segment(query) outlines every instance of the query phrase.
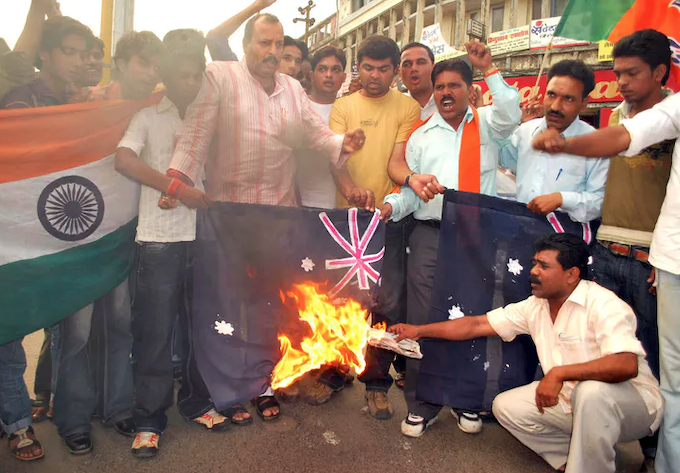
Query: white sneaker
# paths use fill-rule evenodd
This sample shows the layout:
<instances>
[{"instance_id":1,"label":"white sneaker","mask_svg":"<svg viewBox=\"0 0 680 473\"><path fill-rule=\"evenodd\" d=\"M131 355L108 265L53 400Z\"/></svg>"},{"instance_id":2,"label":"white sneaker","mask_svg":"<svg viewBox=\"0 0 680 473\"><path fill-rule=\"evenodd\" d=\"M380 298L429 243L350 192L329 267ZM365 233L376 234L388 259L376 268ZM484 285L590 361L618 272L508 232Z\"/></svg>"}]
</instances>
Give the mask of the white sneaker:
<instances>
[{"instance_id":1,"label":"white sneaker","mask_svg":"<svg viewBox=\"0 0 680 473\"><path fill-rule=\"evenodd\" d=\"M453 409L451 409L451 414L457 419L457 423L460 430L466 433L471 434L476 434L481 432L483 423L478 414L477 413L467 412L461 411L461 416Z\"/></svg>"},{"instance_id":2,"label":"white sneaker","mask_svg":"<svg viewBox=\"0 0 680 473\"><path fill-rule=\"evenodd\" d=\"M424 418L415 414L409 413L406 419L402 421L401 426L401 431L403 435L410 437L417 438L423 435L424 431L431 425L436 421L437 417L434 418L426 422Z\"/></svg>"}]
</instances>

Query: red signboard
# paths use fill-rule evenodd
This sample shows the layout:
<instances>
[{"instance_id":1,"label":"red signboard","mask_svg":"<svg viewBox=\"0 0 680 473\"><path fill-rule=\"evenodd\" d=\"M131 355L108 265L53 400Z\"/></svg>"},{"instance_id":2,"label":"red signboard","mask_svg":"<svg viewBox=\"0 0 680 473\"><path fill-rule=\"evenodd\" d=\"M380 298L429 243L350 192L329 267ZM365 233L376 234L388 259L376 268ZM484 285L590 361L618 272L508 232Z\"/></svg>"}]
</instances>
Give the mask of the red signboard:
<instances>
[{"instance_id":1,"label":"red signboard","mask_svg":"<svg viewBox=\"0 0 680 473\"><path fill-rule=\"evenodd\" d=\"M596 86L590 96L590 103L617 102L624 101L619 92L616 76L612 70L606 70L602 71L595 71ZM521 77L507 78L505 79L508 84L518 89L520 96L520 104L527 103L536 83L536 76L523 76ZM480 85L483 91L484 105L488 105L492 103L492 99L488 87L484 81L475 82ZM547 80L547 75L543 74L539 83L537 93L538 98L542 99L546 90Z\"/></svg>"}]
</instances>

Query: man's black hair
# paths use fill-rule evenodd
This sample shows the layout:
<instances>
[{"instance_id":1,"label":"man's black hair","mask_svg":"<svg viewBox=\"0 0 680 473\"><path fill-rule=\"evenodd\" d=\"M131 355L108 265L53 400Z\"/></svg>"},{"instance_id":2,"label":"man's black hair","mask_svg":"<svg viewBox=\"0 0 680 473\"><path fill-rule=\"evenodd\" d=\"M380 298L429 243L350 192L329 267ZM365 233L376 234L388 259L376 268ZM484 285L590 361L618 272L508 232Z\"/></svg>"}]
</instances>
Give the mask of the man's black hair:
<instances>
[{"instance_id":1,"label":"man's black hair","mask_svg":"<svg viewBox=\"0 0 680 473\"><path fill-rule=\"evenodd\" d=\"M579 269L581 279L590 279L588 269L588 262L590 255L589 247L581 237L567 233L554 233L543 236L534 243L534 249L537 253L542 251L551 250L555 250L558 252L557 259L564 271L574 267Z\"/></svg>"},{"instance_id":2,"label":"man's black hair","mask_svg":"<svg viewBox=\"0 0 680 473\"><path fill-rule=\"evenodd\" d=\"M301 51L302 55L302 61L308 59L309 55L309 50L307 44L306 45L303 41L295 40L294 39L294 43L292 45L296 46ZM286 46L285 41L285 37L284 40L284 47Z\"/></svg>"},{"instance_id":3,"label":"man's black hair","mask_svg":"<svg viewBox=\"0 0 680 473\"><path fill-rule=\"evenodd\" d=\"M163 43L168 51L192 49L198 53L204 54L206 43L204 35L196 29L178 29L168 32L163 39Z\"/></svg>"},{"instance_id":4,"label":"man's black hair","mask_svg":"<svg viewBox=\"0 0 680 473\"><path fill-rule=\"evenodd\" d=\"M338 59L342 66L343 70L346 68L347 62L346 56L344 52L338 48L331 45L329 45L322 48L315 53L312 57L310 61L311 66L313 72L321 61L321 60L332 56Z\"/></svg>"},{"instance_id":5,"label":"man's black hair","mask_svg":"<svg viewBox=\"0 0 680 473\"><path fill-rule=\"evenodd\" d=\"M433 69L431 77L433 85L438 75L445 71L452 71L460 74L465 83L470 87L473 81L473 75L472 70L468 64L462 60L456 58L452 58L436 63Z\"/></svg>"},{"instance_id":6,"label":"man's black hair","mask_svg":"<svg viewBox=\"0 0 680 473\"><path fill-rule=\"evenodd\" d=\"M45 21L40 42L40 52L50 52L57 48L62 46L63 39L67 36L73 34L83 37L89 47L92 43L94 36L90 28L78 21L68 16L56 16ZM42 69L42 62L39 56L36 59L36 68Z\"/></svg>"},{"instance_id":7,"label":"man's black hair","mask_svg":"<svg viewBox=\"0 0 680 473\"><path fill-rule=\"evenodd\" d=\"M638 57L649 66L652 71L660 65L665 65L667 70L665 75L662 81L662 85L665 85L670 75L672 54L668 37L661 32L651 29L636 30L633 34L621 38L615 45L613 49L613 58L626 57Z\"/></svg>"},{"instance_id":8,"label":"man's black hair","mask_svg":"<svg viewBox=\"0 0 680 473\"><path fill-rule=\"evenodd\" d=\"M357 55L357 64L361 64L364 58L369 58L375 60L379 60L390 59L392 64L396 70L399 66L400 60L400 52L397 43L391 39L387 37L379 35L375 35L367 38L360 44Z\"/></svg>"},{"instance_id":9,"label":"man's black hair","mask_svg":"<svg viewBox=\"0 0 680 473\"><path fill-rule=\"evenodd\" d=\"M267 23L280 23L280 20L274 15L267 13L261 13L252 17L245 25L244 38L243 42L246 44L250 42L254 33L254 28L257 21L261 20Z\"/></svg>"},{"instance_id":10,"label":"man's black hair","mask_svg":"<svg viewBox=\"0 0 680 473\"><path fill-rule=\"evenodd\" d=\"M433 52L430 47L419 42L411 42L402 48L401 51L400 55L401 55L406 51L413 48L420 48L425 49L433 64L435 61L435 57Z\"/></svg>"},{"instance_id":11,"label":"man's black hair","mask_svg":"<svg viewBox=\"0 0 680 473\"><path fill-rule=\"evenodd\" d=\"M595 77L592 69L580 60L567 59L558 62L552 66L548 72L547 79L549 83L553 77L565 76L570 77L579 81L583 84L583 100L595 89Z\"/></svg>"}]
</instances>

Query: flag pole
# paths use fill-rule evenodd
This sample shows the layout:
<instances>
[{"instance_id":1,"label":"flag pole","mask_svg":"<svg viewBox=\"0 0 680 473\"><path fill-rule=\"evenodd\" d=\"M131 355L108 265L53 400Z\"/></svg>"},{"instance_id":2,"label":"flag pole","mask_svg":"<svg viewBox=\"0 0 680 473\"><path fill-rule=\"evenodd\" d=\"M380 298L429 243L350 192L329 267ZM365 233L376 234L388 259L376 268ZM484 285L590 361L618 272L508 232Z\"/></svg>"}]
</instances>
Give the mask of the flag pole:
<instances>
[{"instance_id":1,"label":"flag pole","mask_svg":"<svg viewBox=\"0 0 680 473\"><path fill-rule=\"evenodd\" d=\"M105 65L103 77L99 85L104 85L110 82L111 78L112 62L113 36L113 24L114 0L102 0L101 19L100 36L104 44L104 63Z\"/></svg>"},{"instance_id":2,"label":"flag pole","mask_svg":"<svg viewBox=\"0 0 680 473\"><path fill-rule=\"evenodd\" d=\"M549 58L552 48L554 38L554 34L548 44L545 52L543 58L539 71L535 84L530 95L529 100L532 100L538 93L538 89L541 78L546 67L548 63Z\"/></svg>"}]
</instances>

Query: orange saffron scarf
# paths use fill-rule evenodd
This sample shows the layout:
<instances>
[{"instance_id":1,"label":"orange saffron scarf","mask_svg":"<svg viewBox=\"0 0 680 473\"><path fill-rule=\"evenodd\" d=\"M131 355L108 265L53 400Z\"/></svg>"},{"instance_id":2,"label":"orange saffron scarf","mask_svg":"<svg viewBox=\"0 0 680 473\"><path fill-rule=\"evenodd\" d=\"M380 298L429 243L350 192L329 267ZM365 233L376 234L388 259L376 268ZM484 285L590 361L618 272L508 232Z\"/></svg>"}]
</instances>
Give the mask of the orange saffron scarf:
<instances>
[{"instance_id":1,"label":"orange saffron scarf","mask_svg":"<svg viewBox=\"0 0 680 473\"><path fill-rule=\"evenodd\" d=\"M458 190L467 192L480 193L481 159L481 145L478 112L475 107L471 107L473 114L473 119L468 122L464 122L463 127L462 141L458 161L459 170L458 175ZM429 121L430 117L424 120L419 120L410 131L406 141L405 146L413 133L419 128Z\"/></svg>"}]
</instances>

